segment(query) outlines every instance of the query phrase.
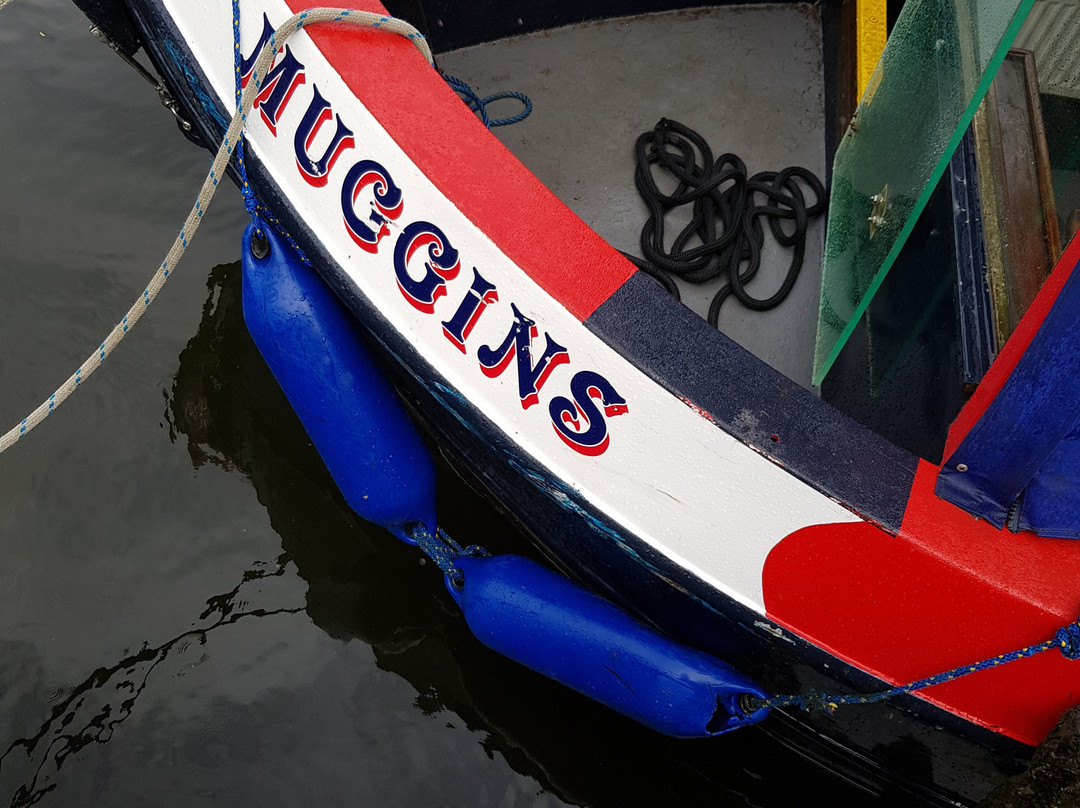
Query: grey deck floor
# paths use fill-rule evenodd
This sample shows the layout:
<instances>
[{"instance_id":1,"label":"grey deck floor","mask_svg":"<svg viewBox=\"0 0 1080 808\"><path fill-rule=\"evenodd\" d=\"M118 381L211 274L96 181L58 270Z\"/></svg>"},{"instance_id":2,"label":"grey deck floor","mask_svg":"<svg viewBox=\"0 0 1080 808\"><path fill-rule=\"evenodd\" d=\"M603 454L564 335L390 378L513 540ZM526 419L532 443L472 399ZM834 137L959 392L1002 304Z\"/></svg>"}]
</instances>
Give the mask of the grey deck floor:
<instances>
[{"instance_id":1,"label":"grey deck floor","mask_svg":"<svg viewBox=\"0 0 1080 808\"><path fill-rule=\"evenodd\" d=\"M469 83L482 96L505 90L525 92L535 105L527 120L492 131L545 184L615 248L640 255L638 243L647 212L633 184L635 138L665 116L701 132L717 155L732 151L744 160L750 173L803 165L824 179L825 164L821 28L818 7L803 4L742 6L674 12L576 25L439 54L439 67ZM804 268L788 300L770 312L751 313L729 298L721 312L720 329L797 382L809 387L819 291L824 216L811 225ZM788 262L787 252L774 247L765 252L761 273L748 289L757 296L769 296L779 285ZM683 286L683 301L703 314L718 283L703 288ZM489 110L496 117L518 111L517 101L504 101Z\"/></svg>"}]
</instances>

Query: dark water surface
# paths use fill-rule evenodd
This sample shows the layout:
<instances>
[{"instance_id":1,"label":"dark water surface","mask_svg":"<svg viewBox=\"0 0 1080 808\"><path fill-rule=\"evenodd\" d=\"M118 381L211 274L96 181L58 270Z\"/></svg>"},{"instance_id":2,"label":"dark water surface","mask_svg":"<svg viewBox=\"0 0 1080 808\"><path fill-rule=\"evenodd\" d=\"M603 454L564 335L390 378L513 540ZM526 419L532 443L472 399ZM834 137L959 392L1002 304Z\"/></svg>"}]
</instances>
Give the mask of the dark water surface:
<instances>
[{"instance_id":1,"label":"dark water surface","mask_svg":"<svg viewBox=\"0 0 1080 808\"><path fill-rule=\"evenodd\" d=\"M754 731L709 741L677 742L659 737L489 653L469 635L432 564L348 511L248 339L238 307L238 262L244 214L237 191L224 187L173 279L132 335L68 404L0 461L0 805L334 805L411 806L862 805L870 799ZM209 165L209 154L187 143L148 85L87 33L87 22L68 0L17 0L0 13L0 426L13 425L74 370L139 294L171 242ZM440 478L441 518L453 536L498 550L522 549L523 541L446 470Z\"/></svg>"}]
</instances>

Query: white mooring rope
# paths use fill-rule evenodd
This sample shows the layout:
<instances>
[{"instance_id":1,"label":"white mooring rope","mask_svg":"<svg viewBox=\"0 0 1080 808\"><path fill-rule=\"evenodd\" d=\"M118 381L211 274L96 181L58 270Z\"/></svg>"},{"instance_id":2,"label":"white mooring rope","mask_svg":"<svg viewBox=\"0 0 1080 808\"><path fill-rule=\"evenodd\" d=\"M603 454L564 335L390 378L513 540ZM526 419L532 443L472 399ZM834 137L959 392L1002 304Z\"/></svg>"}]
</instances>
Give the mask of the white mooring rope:
<instances>
[{"instance_id":1,"label":"white mooring rope","mask_svg":"<svg viewBox=\"0 0 1080 808\"><path fill-rule=\"evenodd\" d=\"M250 79L194 205L164 260L139 298L96 350L55 392L17 425L0 437L0 454L39 424L73 393L104 361L137 322L161 289L185 251L214 195L241 134L252 106L273 56L284 41L301 28L320 23L347 23L377 29L407 37L431 64L433 60L430 49L423 35L410 24L399 19L360 10L321 7L307 10L293 15L279 27L261 49ZM0 0L1 9L13 0Z\"/></svg>"}]
</instances>

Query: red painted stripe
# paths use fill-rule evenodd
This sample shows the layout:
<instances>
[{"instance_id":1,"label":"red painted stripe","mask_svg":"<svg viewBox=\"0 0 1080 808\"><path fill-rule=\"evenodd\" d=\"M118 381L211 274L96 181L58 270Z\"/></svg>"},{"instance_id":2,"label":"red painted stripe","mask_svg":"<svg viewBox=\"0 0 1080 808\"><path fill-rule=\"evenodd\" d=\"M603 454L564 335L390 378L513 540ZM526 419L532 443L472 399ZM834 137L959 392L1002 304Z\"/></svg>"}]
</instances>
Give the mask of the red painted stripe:
<instances>
[{"instance_id":1,"label":"red painted stripe","mask_svg":"<svg viewBox=\"0 0 1080 808\"><path fill-rule=\"evenodd\" d=\"M320 25L305 29L348 86L425 175L512 260L579 319L584 320L635 272L635 268L568 209L491 135L407 40L396 36L344 26ZM287 0L294 12L321 5L313 0ZM380 4L366 0L353 7L386 14Z\"/></svg>"},{"instance_id":2,"label":"red painted stripe","mask_svg":"<svg viewBox=\"0 0 1080 808\"><path fill-rule=\"evenodd\" d=\"M896 537L869 524L814 526L788 536L771 551L762 573L766 611L770 619L854 665L896 685L1047 640L1056 630L1080 616L1080 542L1039 538L1033 534L1003 532L933 495L939 467L924 461L919 466L900 533ZM1066 709L1080 702L1077 664L1050 650L1033 659L1016 662L921 692L924 698L970 720L1028 744L1039 744Z\"/></svg>"},{"instance_id":3,"label":"red painted stripe","mask_svg":"<svg viewBox=\"0 0 1080 808\"><path fill-rule=\"evenodd\" d=\"M1002 536L983 522L981 528L964 525L967 550L976 554L975 568L966 570L935 553L935 549L893 536L867 523L808 527L784 539L769 555L762 576L768 617L846 661L893 684L901 684L1044 641L1080 611L1080 569L1076 548ZM1039 743L1069 707L1080 701L1077 664L1053 650L919 692L920 697L983 726L1032 745ZM979 566L994 566L1003 556L1014 559L1014 588L998 580L980 575ZM926 464L915 483L920 496L931 492L937 468ZM1055 592L1049 598L1033 596L1033 591L1048 583ZM954 524L917 525L921 529L953 531L958 525ZM1067 561L1048 575L1048 563ZM982 550L972 547L983 539L989 543ZM929 509L923 515L928 522L933 518Z\"/></svg>"},{"instance_id":4,"label":"red painted stripe","mask_svg":"<svg viewBox=\"0 0 1080 808\"><path fill-rule=\"evenodd\" d=\"M1040 538L1031 533L1001 531L935 496L933 489L940 467L921 461L899 535L892 536L870 525L817 526L786 537L768 557L763 575L766 610L772 619L856 666L898 684L1043 641L1080 614L1080 542ZM1038 744L1067 708L1080 702L1077 665L1053 650L1032 658L924 691L923 697L983 725L1030 744ZM1080 239L1074 239L979 387L951 428L946 454L947 458L1001 389L1034 336L1080 258Z\"/></svg>"}]
</instances>

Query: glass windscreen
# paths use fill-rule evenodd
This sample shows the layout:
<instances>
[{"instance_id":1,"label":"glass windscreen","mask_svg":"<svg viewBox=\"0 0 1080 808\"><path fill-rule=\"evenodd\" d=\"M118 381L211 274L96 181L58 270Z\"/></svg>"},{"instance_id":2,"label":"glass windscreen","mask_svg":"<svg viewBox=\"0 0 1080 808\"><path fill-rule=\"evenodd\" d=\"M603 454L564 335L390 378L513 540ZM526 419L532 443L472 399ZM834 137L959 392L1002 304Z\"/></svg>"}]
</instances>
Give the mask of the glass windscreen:
<instances>
[{"instance_id":1,"label":"glass windscreen","mask_svg":"<svg viewBox=\"0 0 1080 808\"><path fill-rule=\"evenodd\" d=\"M1035 0L908 0L888 39L884 53L837 152L834 163L812 383L819 386L896 259L947 166L988 87Z\"/></svg>"}]
</instances>

